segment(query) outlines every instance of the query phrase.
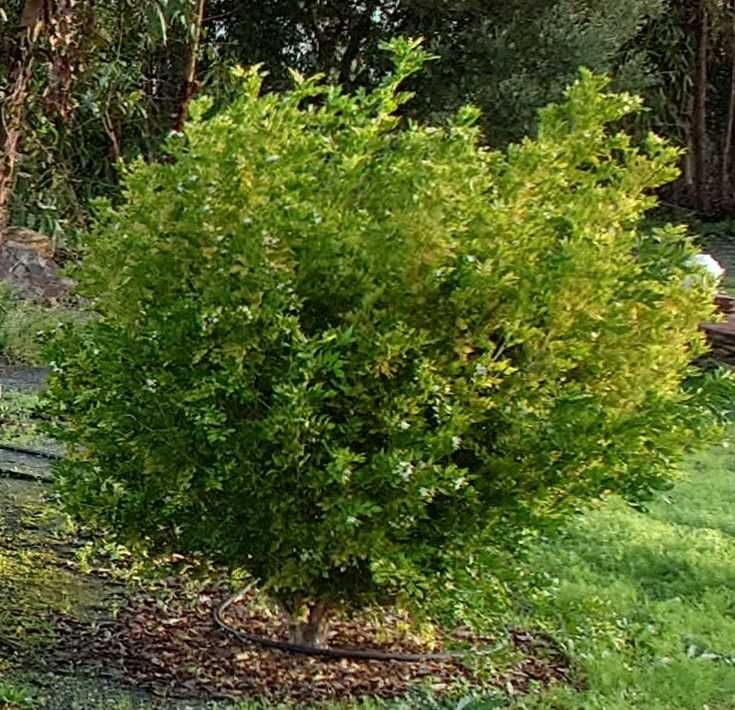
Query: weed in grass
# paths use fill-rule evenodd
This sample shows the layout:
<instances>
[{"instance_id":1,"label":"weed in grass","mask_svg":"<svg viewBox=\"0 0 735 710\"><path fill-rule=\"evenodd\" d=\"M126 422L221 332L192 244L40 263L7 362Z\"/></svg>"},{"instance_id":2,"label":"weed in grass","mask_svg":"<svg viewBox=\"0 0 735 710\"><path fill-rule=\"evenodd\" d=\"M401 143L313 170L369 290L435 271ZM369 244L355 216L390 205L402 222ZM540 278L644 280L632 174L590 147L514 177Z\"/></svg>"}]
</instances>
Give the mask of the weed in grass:
<instances>
[{"instance_id":1,"label":"weed in grass","mask_svg":"<svg viewBox=\"0 0 735 710\"><path fill-rule=\"evenodd\" d=\"M34 706L31 694L26 689L6 682L0 679L0 708L7 710L31 710Z\"/></svg>"}]
</instances>

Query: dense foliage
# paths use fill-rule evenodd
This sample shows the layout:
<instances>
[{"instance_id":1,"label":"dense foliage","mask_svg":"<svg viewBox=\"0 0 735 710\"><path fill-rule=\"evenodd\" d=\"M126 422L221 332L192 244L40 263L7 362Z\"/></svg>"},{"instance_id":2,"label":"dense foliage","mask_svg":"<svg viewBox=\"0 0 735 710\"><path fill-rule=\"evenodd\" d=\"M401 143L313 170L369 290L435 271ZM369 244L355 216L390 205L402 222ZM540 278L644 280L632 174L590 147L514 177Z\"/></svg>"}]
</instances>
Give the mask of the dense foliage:
<instances>
[{"instance_id":1,"label":"dense foliage","mask_svg":"<svg viewBox=\"0 0 735 710\"><path fill-rule=\"evenodd\" d=\"M4 144L10 128L14 102L21 101L23 112L14 198L11 204L10 223L34 228L56 237L70 237L73 230L85 224L89 200L95 196L114 194L117 188L116 160L155 154L163 136L170 130L181 90L193 3L189 0L169 0L160 3L119 0L97 5L77 0L11 0L0 8L0 143ZM34 43L28 41L24 18L36 16L45 22L33 30ZM30 78L21 95L17 95L18 66L26 66ZM0 179L4 168L0 160Z\"/></svg>"},{"instance_id":2,"label":"dense foliage","mask_svg":"<svg viewBox=\"0 0 735 710\"><path fill-rule=\"evenodd\" d=\"M268 71L264 86L269 90L285 90L291 66L308 75L320 71L347 90L375 87L389 69L378 43L399 35L422 36L437 59L413 84L420 98L402 110L421 120L441 121L469 101L483 109L483 142L497 148L534 131L537 108L558 99L581 65L613 77L614 87L645 95L652 109L641 122L690 149L683 176L667 199L713 213L731 208L735 114L735 83L731 82L735 42L732 4L723 0L615 0L505 0L499 2L416 0L359 0L301 3L290 0L206 0L199 35L196 15L203 0L113 0L103 5L70 0L8 0L0 10L0 145L11 114L15 62L20 52L18 23L30 7L41 7L52 20L35 42L32 77L24 97L18 165L0 167L0 188L5 171L14 171L9 222L41 230L69 244L87 221L89 200L98 195L118 196L117 159L160 156L162 141L182 113L182 84L194 58L194 91L200 84L221 103L230 98L229 66L263 63Z\"/></svg>"},{"instance_id":3,"label":"dense foliage","mask_svg":"<svg viewBox=\"0 0 735 710\"><path fill-rule=\"evenodd\" d=\"M422 36L437 60L415 80L419 100L405 109L415 116L446 116L471 100L483 110L482 126L487 140L497 148L534 130L537 108L560 98L581 65L600 73L615 73L619 87L640 90L655 79L649 71L647 49L633 44L640 31L665 11L665 0L618 0L612 4L603 0L514 0L499 2L416 0L384 0L302 4L279 0L264 3L257 0L213 0L213 13L227 16L216 41L221 55L246 65L262 61L269 71L268 86L278 88L288 83L288 67L296 67L306 74L322 72L345 87L370 86L387 68L384 56L379 50L379 42L397 35Z\"/></svg>"},{"instance_id":4,"label":"dense foliage","mask_svg":"<svg viewBox=\"0 0 735 710\"><path fill-rule=\"evenodd\" d=\"M72 458L59 467L59 487L71 512L157 550L197 551L248 571L291 610L308 601L357 605L400 595L420 600L429 580L480 544L508 542L503 530L557 520L592 498L619 491L635 499L666 482L673 461L713 423L704 388L685 392L682 383L703 343L696 324L711 314L711 291L699 281L688 283L690 244L677 228L644 235L638 227L654 188L675 177L677 152L653 135L638 149L626 134L606 128L640 105L630 96L605 93L605 80L586 73L569 89L565 102L543 109L538 137L495 154L479 146L478 111L464 108L443 128L405 123L395 114L409 97L396 89L425 59L412 43L394 42L397 70L374 91L347 95L339 87L297 76L289 93L262 95L258 71L243 74L240 96L215 116L202 100L184 134L170 137L166 162L136 162L125 172L123 205L103 206L78 278L100 318L66 334L54 347L51 398Z\"/></svg>"}]
</instances>

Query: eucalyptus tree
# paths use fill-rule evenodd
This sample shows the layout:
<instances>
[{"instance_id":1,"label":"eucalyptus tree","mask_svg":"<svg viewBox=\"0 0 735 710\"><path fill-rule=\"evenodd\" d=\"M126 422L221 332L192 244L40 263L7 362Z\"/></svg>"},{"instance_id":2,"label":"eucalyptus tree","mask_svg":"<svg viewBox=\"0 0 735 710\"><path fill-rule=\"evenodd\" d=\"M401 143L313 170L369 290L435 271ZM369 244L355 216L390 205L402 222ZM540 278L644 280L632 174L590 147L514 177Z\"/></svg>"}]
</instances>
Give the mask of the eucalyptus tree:
<instances>
[{"instance_id":1,"label":"eucalyptus tree","mask_svg":"<svg viewBox=\"0 0 735 710\"><path fill-rule=\"evenodd\" d=\"M0 135L3 145L0 167L0 220L9 220L52 233L85 221L88 198L117 190L116 161L140 154L155 156L158 143L172 127L188 101L187 74L191 56L198 56L198 44L193 50L198 4L193 0L169 0L165 3L134 0L112 0L108 3L91 3L80 0L26 0L5 6L0 15L0 97L3 120Z\"/></svg>"}]
</instances>

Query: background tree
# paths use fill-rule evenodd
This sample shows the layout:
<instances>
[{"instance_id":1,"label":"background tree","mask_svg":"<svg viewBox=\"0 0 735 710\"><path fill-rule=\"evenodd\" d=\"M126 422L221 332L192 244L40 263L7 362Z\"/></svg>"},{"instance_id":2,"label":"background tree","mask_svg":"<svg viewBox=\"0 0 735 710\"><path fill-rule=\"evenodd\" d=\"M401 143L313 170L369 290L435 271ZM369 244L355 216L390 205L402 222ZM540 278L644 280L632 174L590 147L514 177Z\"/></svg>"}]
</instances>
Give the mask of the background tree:
<instances>
[{"instance_id":1,"label":"background tree","mask_svg":"<svg viewBox=\"0 0 735 710\"><path fill-rule=\"evenodd\" d=\"M693 2L670 0L667 13L652 22L635 41L647 48L654 67L653 74L661 78L646 95L652 108L646 123L686 147L682 179L665 193L669 201L682 206L689 207L704 215L731 213L735 205L735 196L732 189L733 151L733 128L735 121L735 8L730 0L700 0Z\"/></svg>"},{"instance_id":2,"label":"background tree","mask_svg":"<svg viewBox=\"0 0 735 710\"><path fill-rule=\"evenodd\" d=\"M536 108L557 97L582 63L597 71L617 73L619 87L638 90L648 82L645 54L631 45L637 30L662 10L662 0L628 0L613 4L592 0L557 0L484 3L468 0L446 3L433 0L373 0L303 3L286 0L259 2L224 0L171 0L165 3L118 0L101 5L77 4L87 12L80 59L73 84L66 82L66 112L57 116L47 103L31 101L27 109L23 171L11 206L13 222L60 234L85 223L88 203L92 196L117 192L116 160L138 154L155 159L162 139L172 129L180 126L194 84L202 84L225 103L229 94L229 67L234 63L249 65L262 62L269 72L266 84L273 91L287 87L289 66L308 74L322 72L348 89L376 86L389 68L378 49L379 43L399 34L426 37L428 48L439 57L413 87L420 90L421 101L409 109L414 116L441 119L469 100L480 105L486 114L485 139L497 147L532 130ZM33 97L47 92L48 76L36 75Z\"/></svg>"},{"instance_id":3,"label":"background tree","mask_svg":"<svg viewBox=\"0 0 735 710\"><path fill-rule=\"evenodd\" d=\"M223 106L232 98L229 67L262 63L268 72L265 87L278 92L288 87L290 66L308 74L320 72L349 90L376 86L389 69L379 43L399 34L426 37L426 46L437 58L423 74L408 81L420 98L404 111L414 117L440 122L469 100L483 109L483 141L498 148L534 132L537 108L559 98L580 65L612 76L615 88L643 93L652 110L636 119L640 135L652 127L688 149L680 182L666 190L666 201L714 215L732 210L733 130L735 123L734 27L732 0L618 0L512 0L505 2L414 0L365 0L301 2L294 0L168 0L164 2L117 0L102 4L63 0L28 0L27 7L73 8L77 30L66 32L63 42L40 35L41 54L30 77L32 88L20 111L13 109L10 72L18 65L19 23L24 3L10 2L0 20L6 30L0 43L0 98L7 128L23 114L22 149L13 148L17 127L5 132L2 202L11 222L69 238L87 223L89 201L97 195L119 195L116 161L140 155L157 160L164 136L181 125L190 95L200 85Z\"/></svg>"},{"instance_id":4,"label":"background tree","mask_svg":"<svg viewBox=\"0 0 735 710\"><path fill-rule=\"evenodd\" d=\"M548 101L559 99L580 66L616 75L619 88L639 90L650 81L646 52L637 50L632 42L648 21L664 12L665 0L624 0L614 3L597 0L513 0L506 2L411 0L388 0L303 3L281 0L266 3L213 0L210 41L217 44L219 55L245 65L262 62L269 70L268 86L278 89L288 82L288 66L308 74L322 72L348 89L373 85L387 69L384 55L378 51L380 42L396 35L422 36L437 59L415 83L420 101L409 110L424 117L448 115L470 100L484 110L486 139L493 145L501 146L534 130L536 111Z\"/></svg>"}]
</instances>

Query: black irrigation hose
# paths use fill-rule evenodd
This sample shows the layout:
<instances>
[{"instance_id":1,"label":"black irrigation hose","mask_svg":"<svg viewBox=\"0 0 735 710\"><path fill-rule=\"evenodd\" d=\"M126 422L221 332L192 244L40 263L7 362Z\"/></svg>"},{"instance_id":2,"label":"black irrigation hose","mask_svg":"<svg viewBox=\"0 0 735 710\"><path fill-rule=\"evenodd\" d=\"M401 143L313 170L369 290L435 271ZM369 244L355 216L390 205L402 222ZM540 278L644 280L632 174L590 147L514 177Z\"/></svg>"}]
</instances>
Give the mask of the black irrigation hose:
<instances>
[{"instance_id":1,"label":"black irrigation hose","mask_svg":"<svg viewBox=\"0 0 735 710\"><path fill-rule=\"evenodd\" d=\"M0 478L48 484L53 482L53 477L49 476L40 475L4 468L0 468Z\"/></svg>"},{"instance_id":2,"label":"black irrigation hose","mask_svg":"<svg viewBox=\"0 0 735 710\"><path fill-rule=\"evenodd\" d=\"M293 654L321 657L331 659L341 659L410 662L445 661L458 661L471 654L462 652L446 653L397 653L385 652L375 649L329 648L309 646L277 640L241 631L227 624L222 617L227 608L242 597L245 592L239 592L227 598L222 604L214 608L214 619L218 626L241 642L278 650Z\"/></svg>"}]
</instances>

